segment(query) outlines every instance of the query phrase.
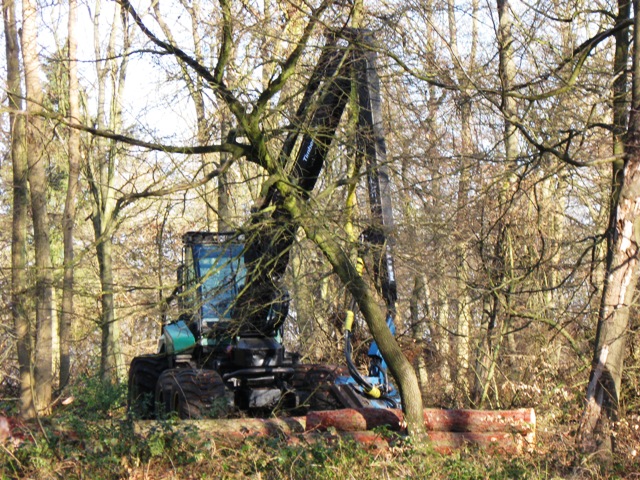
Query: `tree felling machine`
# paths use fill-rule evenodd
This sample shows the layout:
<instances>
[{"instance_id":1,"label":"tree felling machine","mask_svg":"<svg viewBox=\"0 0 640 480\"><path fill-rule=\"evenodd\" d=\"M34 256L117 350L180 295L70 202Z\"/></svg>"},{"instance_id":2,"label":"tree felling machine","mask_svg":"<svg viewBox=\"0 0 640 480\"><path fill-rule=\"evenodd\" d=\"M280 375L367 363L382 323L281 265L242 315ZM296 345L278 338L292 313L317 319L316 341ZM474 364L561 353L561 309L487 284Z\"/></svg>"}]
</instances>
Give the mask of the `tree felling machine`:
<instances>
[{"instance_id":1,"label":"tree felling machine","mask_svg":"<svg viewBox=\"0 0 640 480\"><path fill-rule=\"evenodd\" d=\"M367 375L361 375L352 358L351 332L354 316L353 310L346 311L345 346L346 367L301 364L299 354L286 351L282 342L283 326L289 307L289 298L282 283L295 233L281 204L282 198L275 188L271 187L252 221L252 234L237 233L189 232L183 236L182 263L178 270L178 286L172 297L178 305L179 317L163 326L157 353L135 357L129 366L128 409L140 418L152 418L174 412L181 418L221 417L236 409L252 415L271 415L275 411L303 412L351 407L400 408L400 398L387 376L385 363L374 341L369 348L370 367ZM387 234L393 226L384 137L382 133L379 82L371 36L365 32L352 30L328 39L305 91L296 115L297 127L290 130L282 146L283 165L291 164L290 176L306 197L315 187L354 86L358 100L358 154L365 165L372 221L360 240L375 254L374 269L380 291L387 304L389 328L394 331L393 318L397 294L391 243Z\"/></svg>"}]
</instances>

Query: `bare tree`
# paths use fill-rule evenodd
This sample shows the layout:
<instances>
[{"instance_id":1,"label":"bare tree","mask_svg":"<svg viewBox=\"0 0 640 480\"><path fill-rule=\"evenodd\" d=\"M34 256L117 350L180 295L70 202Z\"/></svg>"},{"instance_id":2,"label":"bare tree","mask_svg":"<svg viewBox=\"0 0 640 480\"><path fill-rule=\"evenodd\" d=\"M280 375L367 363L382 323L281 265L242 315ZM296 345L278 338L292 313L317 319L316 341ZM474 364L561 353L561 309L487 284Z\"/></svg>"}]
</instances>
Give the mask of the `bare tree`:
<instances>
[{"instance_id":1,"label":"bare tree","mask_svg":"<svg viewBox=\"0 0 640 480\"><path fill-rule=\"evenodd\" d=\"M78 178L81 158L80 147L80 132L76 129L69 129L68 148L68 157L69 173L63 219L63 226L64 244L62 310L60 325L60 389L64 388L70 380L70 349L72 329L74 288L74 228L76 212L76 204L78 192ZM79 88L77 65L77 0L69 0L68 35L68 68L69 120L76 123L80 121Z\"/></svg>"},{"instance_id":2,"label":"bare tree","mask_svg":"<svg viewBox=\"0 0 640 480\"><path fill-rule=\"evenodd\" d=\"M32 390L33 383L31 353L31 331L27 308L27 291L28 287L26 267L27 256L26 249L28 210L27 160L25 146L24 116L21 115L23 108L23 97L20 70L20 55L15 4L13 0L3 0L3 13L7 62L7 86L9 106L10 110L9 115L11 142L10 156L13 170L13 197L11 287L11 308L16 338L18 363L20 378L20 415L25 418L33 418L36 413Z\"/></svg>"},{"instance_id":3,"label":"bare tree","mask_svg":"<svg viewBox=\"0 0 640 480\"><path fill-rule=\"evenodd\" d=\"M500 182L498 212L492 227L496 232L494 245L490 247L494 253L494 267L489 269L489 296L490 312L487 319L486 328L477 364L476 376L475 403L481 408L486 401L506 334L512 327L510 323L510 306L514 264L509 260L512 256L510 243L509 207L512 200L512 181L510 170L514 169L519 153L517 129L515 124L517 117L517 102L511 95L516 76L516 68L514 60L513 14L509 0L497 0L498 21L497 40L499 62L498 75L500 82L499 90L501 97L500 103L504 120L504 126L502 142L504 146L504 180Z\"/></svg>"},{"instance_id":4,"label":"bare tree","mask_svg":"<svg viewBox=\"0 0 640 480\"><path fill-rule=\"evenodd\" d=\"M93 202L93 212L91 216L95 237L96 255L98 260L101 289L100 301L101 305L100 327L102 334L100 372L103 382L115 382L123 372L122 346L120 339L120 320L116 317L114 300L115 288L113 268L112 236L115 230L117 217L114 177L119 153L115 141L96 137L92 159L86 163L86 173ZM114 8L107 47L104 52L100 45L100 25L103 5L101 0L97 0L94 16L94 44L98 85L98 100L96 116L97 128L115 131L121 130L121 101L125 84L128 60L129 38L128 27L124 22L126 17L121 14L119 4ZM123 45L122 52L115 51L119 33L122 33ZM110 92L111 98L107 102L107 96Z\"/></svg>"},{"instance_id":5,"label":"bare tree","mask_svg":"<svg viewBox=\"0 0 640 480\"><path fill-rule=\"evenodd\" d=\"M611 453L614 423L618 420L621 385L629 323L630 310L634 303L639 271L638 266L638 221L640 215L640 37L636 32L633 40L631 108L624 146L624 161L614 163L612 174L612 188L605 277L597 327L592 370L586 396L586 405L580 427L579 441L582 448L591 451L600 449ZM626 29L617 35L614 69L618 77L614 89L614 153L622 154L621 137L624 114L621 110L625 94L624 73L627 55L626 44ZM619 25L626 21L630 14L630 2L620 1L617 21ZM640 16L635 3L634 33L640 28Z\"/></svg>"},{"instance_id":6,"label":"bare tree","mask_svg":"<svg viewBox=\"0 0 640 480\"><path fill-rule=\"evenodd\" d=\"M43 93L42 85L39 77L41 70L38 54L37 35L37 7L35 1L27 0L23 2L22 51L26 92L26 144L28 167L28 178L30 190L34 235L36 278L36 313L34 381L35 402L37 411L45 412L49 408L52 397L52 382L53 378L52 363L53 279L49 237L49 221L47 209L47 193L46 158L43 146L43 121L41 116Z\"/></svg>"}]
</instances>

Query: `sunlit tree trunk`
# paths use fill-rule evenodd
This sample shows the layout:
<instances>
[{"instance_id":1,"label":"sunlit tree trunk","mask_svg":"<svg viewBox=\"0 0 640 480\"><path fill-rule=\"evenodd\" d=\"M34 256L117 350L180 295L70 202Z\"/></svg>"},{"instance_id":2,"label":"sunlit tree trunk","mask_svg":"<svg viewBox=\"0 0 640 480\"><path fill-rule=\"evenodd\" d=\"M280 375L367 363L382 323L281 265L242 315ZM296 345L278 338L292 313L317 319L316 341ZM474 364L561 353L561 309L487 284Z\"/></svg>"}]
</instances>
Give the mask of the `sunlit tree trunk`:
<instances>
[{"instance_id":1,"label":"sunlit tree trunk","mask_svg":"<svg viewBox=\"0 0 640 480\"><path fill-rule=\"evenodd\" d=\"M226 171L217 176L217 180L218 184L217 189L217 201L218 231L230 231L234 228L231 223L231 217L232 213L231 204L231 197L228 184L229 180L229 173ZM231 127L231 123L228 114L223 114L221 124L221 142L225 141ZM222 166L230 160L230 153L220 153L220 162Z\"/></svg>"},{"instance_id":2,"label":"sunlit tree trunk","mask_svg":"<svg viewBox=\"0 0 640 480\"><path fill-rule=\"evenodd\" d=\"M117 149L114 141L97 139L92 165L87 164L87 174L94 203L92 217L101 286L100 304L101 308L100 328L102 336L101 349L100 376L104 382L114 383L123 373L123 361L120 337L120 321L115 314L112 239L117 217L114 184L114 179L117 157ZM125 82L128 57L129 40L128 27L123 24L123 56L116 55L116 41L119 30L118 25L124 17L120 15L120 5L115 5L108 46L105 53L101 52L99 31L101 12L101 0L97 0L94 18L94 44L96 58L102 59L96 63L98 82L98 101L97 120L98 128L119 131L121 127L121 102ZM112 96L107 110L106 106L106 95L109 90Z\"/></svg>"},{"instance_id":3,"label":"sunlit tree trunk","mask_svg":"<svg viewBox=\"0 0 640 480\"><path fill-rule=\"evenodd\" d=\"M468 374L469 374L471 325L470 297L468 291L468 259L470 244L470 227L467 214L470 180L471 157L473 152L471 129L471 101L464 93L461 107L461 138L460 165L456 219L457 223L456 254L457 305L456 320L455 354L456 360L455 364L457 372L455 381L457 388L464 396L468 396L470 392ZM445 336L448 342L449 335L445 331Z\"/></svg>"},{"instance_id":4,"label":"sunlit tree trunk","mask_svg":"<svg viewBox=\"0 0 640 480\"><path fill-rule=\"evenodd\" d=\"M30 188L34 235L36 278L36 324L34 358L34 387L36 408L38 412L46 412L51 404L53 375L52 366L52 336L53 286L49 236L49 222L47 208L47 189L46 160L42 143L43 122L40 116L43 100L43 91L40 79L41 65L38 57L37 32L37 5L31 0L23 0L22 51L25 76L27 121L26 126L26 139L28 170L28 179Z\"/></svg>"},{"instance_id":5,"label":"sunlit tree trunk","mask_svg":"<svg viewBox=\"0 0 640 480\"><path fill-rule=\"evenodd\" d=\"M516 124L517 106L514 98L510 96L516 73L513 57L513 36L512 32L513 14L508 0L497 0L497 6L499 22L497 36L499 62L498 73L500 79L501 105L504 125L503 136L505 170L500 173L503 177L499 187L499 197L498 214L495 225L495 244L492 248L494 260L489 268L490 308L485 337L482 341L478 354L484 358L479 359L474 392L474 403L481 408L487 401L500 353L506 334L513 343L513 336L509 334L511 327L511 294L514 267L512 251L511 226L506 219L507 211L512 193L510 172L518 156L518 141Z\"/></svg>"},{"instance_id":6,"label":"sunlit tree trunk","mask_svg":"<svg viewBox=\"0 0 640 480\"><path fill-rule=\"evenodd\" d=\"M398 343L386 323L386 314L380 306L372 289L357 272L355 264L338 244L331 233L307 214L306 209L301 200L294 198L290 192L284 203L297 225L303 228L308 238L312 240L320 249L331 264L336 274L354 297L372 335L375 340L399 388L406 420L411 434L419 434L424 432L422 397L417 376L412 366L403 353Z\"/></svg>"},{"instance_id":7,"label":"sunlit tree trunk","mask_svg":"<svg viewBox=\"0 0 640 480\"><path fill-rule=\"evenodd\" d=\"M26 247L28 215L27 163L25 145L24 116L20 114L23 108L23 97L20 74L20 55L16 17L16 8L13 0L3 0L3 13L7 67L7 88L9 108L9 123L11 143L10 157L12 162L13 174L12 256L11 291L11 311L14 324L20 380L20 390L19 411L22 418L33 418L36 412L32 393L32 370L30 324L27 309Z\"/></svg>"},{"instance_id":8,"label":"sunlit tree trunk","mask_svg":"<svg viewBox=\"0 0 640 480\"><path fill-rule=\"evenodd\" d=\"M455 14L455 0L449 0L447 6L449 33L449 42L454 58L454 69L459 89L458 98L461 127L459 144L457 149L460 160L459 165L458 195L456 217L456 277L457 281L456 290L456 300L457 306L455 330L457 334L454 339L455 344L456 390L464 397L468 397L470 391L468 378L471 350L470 346L471 328L471 320L470 301L467 284L468 280L468 257L471 234L467 214L469 196L471 169L471 159L475 150L471 128L472 112L472 100L470 94L469 73L475 70L478 36L477 23L475 19L472 27L471 52L467 66L461 63L462 59L458 51L458 38ZM471 3L473 10L477 12L477 0Z\"/></svg>"},{"instance_id":9,"label":"sunlit tree trunk","mask_svg":"<svg viewBox=\"0 0 640 480\"><path fill-rule=\"evenodd\" d=\"M612 163L610 216L609 231L607 238L610 244L613 239L613 231L615 227L615 209L619 198L624 166L624 137L627 129L628 109L628 77L627 73L629 58L629 29L622 29L615 34L615 52L613 70L614 77L613 88L613 153L617 158ZM628 20L631 14L631 0L618 0L618 12L616 23L621 23Z\"/></svg>"},{"instance_id":10,"label":"sunlit tree trunk","mask_svg":"<svg viewBox=\"0 0 640 480\"><path fill-rule=\"evenodd\" d=\"M68 155L69 173L63 218L64 252L62 311L60 322L60 375L59 384L61 389L66 386L70 378L70 349L72 330L74 286L74 228L76 212L76 199L78 192L78 179L80 164L80 132L76 129L70 129L68 141ZM80 124L79 89L77 67L77 35L76 31L77 21L77 0L69 0L68 37L68 63L69 121Z\"/></svg>"},{"instance_id":11,"label":"sunlit tree trunk","mask_svg":"<svg viewBox=\"0 0 640 480\"><path fill-rule=\"evenodd\" d=\"M427 331L427 321L430 315L428 285L423 274L416 274L414 280L414 285L410 301L411 327L413 340L417 345L418 354L415 363L415 367L423 399L426 398L429 391L429 375L424 348Z\"/></svg>"},{"instance_id":12,"label":"sunlit tree trunk","mask_svg":"<svg viewBox=\"0 0 640 480\"><path fill-rule=\"evenodd\" d=\"M586 405L580 427L578 442L583 450L610 452L613 447L613 426L618 419L621 384L628 331L630 310L635 302L635 295L638 278L638 251L640 230L640 35L633 35L632 99L625 145L621 145L624 118L623 105L625 94L624 71L627 59L626 41L628 35L620 33L616 39L616 53L614 61L614 70L618 76L614 85L614 153L624 153L624 160L614 164L612 174L612 197L608 236L606 267L602 299L599 311L592 370L586 396ZM630 14L629 4L620 0L618 22L623 22ZM638 32L640 28L640 18L635 4L634 32Z\"/></svg>"}]
</instances>

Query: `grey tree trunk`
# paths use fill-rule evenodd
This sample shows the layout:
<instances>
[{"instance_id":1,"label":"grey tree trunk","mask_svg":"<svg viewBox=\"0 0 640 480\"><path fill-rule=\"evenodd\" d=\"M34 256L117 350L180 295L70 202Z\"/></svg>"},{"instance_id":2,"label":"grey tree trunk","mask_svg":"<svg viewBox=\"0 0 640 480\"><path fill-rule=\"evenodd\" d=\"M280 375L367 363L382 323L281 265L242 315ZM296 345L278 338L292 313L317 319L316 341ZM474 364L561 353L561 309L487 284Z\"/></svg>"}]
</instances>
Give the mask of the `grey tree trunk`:
<instances>
[{"instance_id":1,"label":"grey tree trunk","mask_svg":"<svg viewBox=\"0 0 640 480\"><path fill-rule=\"evenodd\" d=\"M628 115L627 105L628 99L628 76L626 72L629 60L629 29L620 29L615 36L615 52L613 70L614 79L613 86L613 151L614 155L622 157L624 153L624 137L626 132ZM623 158L619 158L612 162L610 217L608 242L611 243L615 219L614 211L618 201L622 179L624 164ZM631 14L631 0L618 0L618 14L616 20L617 24L627 21Z\"/></svg>"},{"instance_id":2,"label":"grey tree trunk","mask_svg":"<svg viewBox=\"0 0 640 480\"><path fill-rule=\"evenodd\" d=\"M517 129L514 122L517 111L516 100L508 94L513 87L514 81L516 74L516 68L513 57L513 44L514 40L512 31L513 17L510 6L509 0L497 0L497 4L499 20L498 40L499 56L499 73L501 84L501 90L503 94L504 135L505 151L505 159L507 163L516 159L518 152Z\"/></svg>"},{"instance_id":3,"label":"grey tree trunk","mask_svg":"<svg viewBox=\"0 0 640 480\"><path fill-rule=\"evenodd\" d=\"M471 100L463 93L464 100L461 106L461 132L460 165L456 219L457 226L456 245L456 282L457 302L456 330L457 334L454 339L456 351L456 377L455 382L457 391L466 397L470 395L469 377L471 328L470 296L468 290L468 258L471 234L467 214L470 179L471 158L474 150L471 131ZM449 334L445 330L444 335L449 342Z\"/></svg>"},{"instance_id":4,"label":"grey tree trunk","mask_svg":"<svg viewBox=\"0 0 640 480\"><path fill-rule=\"evenodd\" d=\"M518 146L517 129L514 123L517 112L517 106L514 98L510 96L516 74L516 68L513 58L513 36L512 32L513 18L509 0L496 0L499 20L497 37L499 64L498 71L500 79L501 105L504 122L503 138L505 170L501 173L506 177L502 180L499 195L499 215L495 228L497 235L493 248L495 261L489 276L491 292L489 302L491 306L487 326L486 337L482 340L479 353L483 358L479 359L474 392L474 403L481 408L486 403L494 376L500 352L503 347L504 335L508 334L513 341L513 336L509 335L511 310L510 306L513 272L510 251L511 227L506 219L508 205L510 204L511 186L512 180L508 172L518 157ZM496 402L500 401L496 393Z\"/></svg>"},{"instance_id":5,"label":"grey tree trunk","mask_svg":"<svg viewBox=\"0 0 640 480\"><path fill-rule=\"evenodd\" d=\"M15 332L20 381L20 390L19 411L22 418L33 418L36 413L32 393L30 324L27 311L26 247L28 210L27 160L26 158L24 116L19 114L23 107L23 95L20 74L20 54L16 19L15 4L13 0L3 0L3 13L7 67L7 86L9 113L9 123L11 143L10 157L12 162L13 176L12 256L11 293L11 310Z\"/></svg>"},{"instance_id":6,"label":"grey tree trunk","mask_svg":"<svg viewBox=\"0 0 640 480\"><path fill-rule=\"evenodd\" d=\"M41 71L38 55L37 34L37 6L33 0L23 0L22 51L25 76L27 121L26 128L26 140L28 171L34 234L36 285L35 295L36 303L36 342L34 350L34 383L36 411L46 413L51 403L53 374L52 367L52 335L53 287L49 237L49 222L47 210L47 180L41 135L43 122L39 115L43 101L43 91L39 75Z\"/></svg>"},{"instance_id":7,"label":"grey tree trunk","mask_svg":"<svg viewBox=\"0 0 640 480\"><path fill-rule=\"evenodd\" d=\"M306 213L305 206L300 198L296 198L295 193L288 191L289 186L278 182L282 188L281 192L288 196L283 203L296 225L303 228L308 238L314 242L320 249L333 268L335 272L357 302L360 311L363 315L373 337L377 343L381 353L398 385L403 405L403 409L409 430L412 435L419 435L424 433L422 398L418 380L415 372L386 323L386 315L376 299L372 289L358 273L355 264L335 241L332 234L328 231L312 216Z\"/></svg>"},{"instance_id":8,"label":"grey tree trunk","mask_svg":"<svg viewBox=\"0 0 640 480\"><path fill-rule=\"evenodd\" d=\"M94 203L92 217L101 286L101 311L100 326L102 335L100 375L103 382L114 383L123 375L123 360L120 342L120 325L115 313L113 268L112 263L112 237L117 218L115 207L115 192L113 187L116 158L118 154L114 140L107 142L100 139L96 141L93 166L87 164L87 175ZM94 18L94 45L96 58L105 59L96 62L98 81L98 110L96 115L98 128L119 131L121 127L121 113L120 100L123 96L128 58L127 53L130 41L127 26L122 26L123 43L121 57L116 54L116 39L122 19L120 7L116 5L111 25L110 36L106 52L101 52L99 32L101 9L101 0L97 0ZM106 108L106 92L111 91L110 106Z\"/></svg>"},{"instance_id":9,"label":"grey tree trunk","mask_svg":"<svg viewBox=\"0 0 640 480\"><path fill-rule=\"evenodd\" d=\"M218 182L217 197L218 209L217 207L218 223L217 227L219 232L227 231L231 231L233 227L231 223L231 210L230 195L228 183L228 174L226 171L218 175L217 182ZM221 124L221 142L225 142L231 126L231 122L227 114L223 114ZM226 153L220 153L220 164L223 165L230 160L230 154Z\"/></svg>"},{"instance_id":10,"label":"grey tree trunk","mask_svg":"<svg viewBox=\"0 0 640 480\"><path fill-rule=\"evenodd\" d=\"M102 333L101 348L101 378L104 383L114 383L120 376L123 364L122 351L120 339L120 327L118 322L115 317L114 292L113 266L112 263L112 244L109 237L106 241L99 242L97 246L97 253L102 291L101 300L102 315L101 316L101 329Z\"/></svg>"},{"instance_id":11,"label":"grey tree trunk","mask_svg":"<svg viewBox=\"0 0 640 480\"><path fill-rule=\"evenodd\" d=\"M429 375L427 367L426 356L424 352L425 338L427 331L427 322L430 314L428 285L423 274L416 274L414 278L414 285L409 306L411 317L412 336L415 342L418 346L418 354L416 359L415 366L423 399L429 394ZM420 307L421 303L423 306L423 313Z\"/></svg>"},{"instance_id":12,"label":"grey tree trunk","mask_svg":"<svg viewBox=\"0 0 640 480\"><path fill-rule=\"evenodd\" d=\"M579 431L578 442L584 451L600 451L606 454L613 449L612 426L618 418L620 388L623 370L629 321L629 312L634 302L634 295L638 277L638 246L640 235L640 50L640 35L634 35L632 79L632 97L623 164L613 168L612 189L612 202L610 215L607 258L602 300L599 312L591 376L586 396L586 405ZM616 41L617 45L614 69L621 71L626 54L624 50L625 36L621 35ZM620 149L619 143L615 141L615 136L620 136L619 128L623 120L620 103L613 103L618 130L614 132L614 148ZM624 84L618 84L614 89L614 101L621 102L624 97ZM618 21L623 21L629 14L629 7L621 0ZM638 33L640 26L640 15L635 11L634 31Z\"/></svg>"},{"instance_id":13,"label":"grey tree trunk","mask_svg":"<svg viewBox=\"0 0 640 480\"><path fill-rule=\"evenodd\" d=\"M63 389L68 383L70 378L70 348L72 329L74 289L74 250L73 245L76 210L76 199L78 191L78 179L80 163L80 132L76 129L70 129L68 141L68 155L69 173L63 220L63 241L64 247L62 309L59 334L60 338L60 369L59 388ZM76 31L77 21L77 0L69 0L68 37L68 67L69 121L80 124L79 89L77 67L77 35Z\"/></svg>"},{"instance_id":14,"label":"grey tree trunk","mask_svg":"<svg viewBox=\"0 0 640 480\"><path fill-rule=\"evenodd\" d=\"M455 391L459 392L458 397L466 397L470 396L469 379L471 325L470 301L467 283L468 279L468 257L469 241L471 234L466 215L470 185L471 169L471 159L475 150L472 138L471 120L472 116L472 100L469 94L470 85L469 78L469 72L474 72L476 65L476 59L478 36L477 21L474 20L472 28L472 44L468 64L462 66L458 46L457 27L455 13L455 0L449 0L447 6L449 33L449 41L455 59L454 68L459 90L460 117L461 123L460 142L457 149L460 157L459 168L458 194L456 218L457 227L455 251L456 255L456 301L457 307L455 329L457 334L454 338L455 353L456 385ZM472 5L473 10L477 12L477 1L473 0Z\"/></svg>"}]
</instances>

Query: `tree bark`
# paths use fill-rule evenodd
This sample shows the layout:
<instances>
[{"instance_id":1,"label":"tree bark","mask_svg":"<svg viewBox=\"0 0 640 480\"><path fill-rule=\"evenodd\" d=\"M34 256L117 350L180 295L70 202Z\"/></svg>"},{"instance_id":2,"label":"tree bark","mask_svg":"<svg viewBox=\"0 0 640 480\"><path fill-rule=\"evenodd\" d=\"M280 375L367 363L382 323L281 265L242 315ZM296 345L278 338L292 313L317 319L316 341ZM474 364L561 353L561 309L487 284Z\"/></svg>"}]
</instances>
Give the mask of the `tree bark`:
<instances>
[{"instance_id":1,"label":"tree bark","mask_svg":"<svg viewBox=\"0 0 640 480\"><path fill-rule=\"evenodd\" d=\"M102 336L101 349L100 375L103 382L114 383L122 376L124 364L120 342L120 322L115 314L113 265L112 252L112 237L117 218L114 184L115 166L118 154L114 140L104 141L100 139L96 141L95 157L92 165L87 164L87 175L93 200L92 222L94 231L96 254L98 260L101 289L100 299L101 307L100 327ZM123 40L122 55L116 54L116 40L118 29L118 22L122 22L121 7L116 5L111 26L110 36L106 52L101 52L99 35L101 11L101 0L97 0L94 19L94 46L96 58L102 59L95 63L98 80L98 110L96 115L98 128L119 131L121 127L121 111L120 102L123 96L128 60L129 38L128 25L122 25ZM111 91L110 107L106 109L106 93Z\"/></svg>"},{"instance_id":2,"label":"tree bark","mask_svg":"<svg viewBox=\"0 0 640 480\"><path fill-rule=\"evenodd\" d=\"M101 378L104 383L115 383L120 376L122 367L124 363L122 356L122 349L120 341L120 325L115 316L112 244L109 234L105 240L98 243L97 248L97 253L102 291L101 296L101 334Z\"/></svg>"},{"instance_id":3,"label":"tree bark","mask_svg":"<svg viewBox=\"0 0 640 480\"><path fill-rule=\"evenodd\" d=\"M581 448L589 452L598 451L608 454L613 448L613 424L618 418L620 388L623 369L630 310L634 302L634 295L638 277L638 248L640 233L640 35L634 35L632 79L632 100L626 140L624 162L621 174L618 201L612 206L610 225L611 229L607 255L605 282L599 313L591 377L593 381L587 392L586 406L580 427L578 441ZM636 9L633 30L638 33L640 26L640 17ZM615 201L615 186L617 182L614 178L614 191L612 196Z\"/></svg>"},{"instance_id":4,"label":"tree bark","mask_svg":"<svg viewBox=\"0 0 640 480\"><path fill-rule=\"evenodd\" d=\"M78 191L78 181L80 162L80 132L73 128L69 130L68 147L68 156L69 173L63 220L63 247L64 251L63 274L62 311L60 323L60 367L59 390L63 389L68 384L70 377L70 349L72 329L74 289L74 249L73 245L76 210L76 199ZM77 66L77 35L76 31L77 21L77 0L69 0L68 35L68 69L69 121L80 124L79 89Z\"/></svg>"},{"instance_id":5,"label":"tree bark","mask_svg":"<svg viewBox=\"0 0 640 480\"><path fill-rule=\"evenodd\" d=\"M217 195L217 201L218 205L217 212L218 218L217 227L219 232L230 231L234 230L231 224L231 199L228 182L229 178L228 172L222 172L217 179L218 184ZM231 121L228 114L224 113L222 117L221 126L221 143L225 142L231 128ZM223 165L229 161L230 153L220 153L220 164Z\"/></svg>"},{"instance_id":6,"label":"tree bark","mask_svg":"<svg viewBox=\"0 0 640 480\"><path fill-rule=\"evenodd\" d=\"M53 284L49 237L49 222L47 208L47 180L42 143L43 122L39 114L42 108L43 92L42 85L39 77L41 70L38 54L37 35L37 5L31 0L23 0L22 51L25 76L27 120L26 129L28 176L31 198L34 235L36 278L36 316L34 382L36 411L46 413L51 403L53 374L52 355L52 334Z\"/></svg>"},{"instance_id":7,"label":"tree bark","mask_svg":"<svg viewBox=\"0 0 640 480\"><path fill-rule=\"evenodd\" d=\"M23 97L20 74L20 55L15 4L13 0L3 0L3 13L7 67L7 87L9 111L9 123L11 144L10 157L12 162L13 176L12 255L11 290L11 312L14 324L20 381L19 411L22 418L32 418L36 415L32 392L32 375L30 323L27 311L26 245L27 233L28 195L24 116L19 114L23 107Z\"/></svg>"},{"instance_id":8,"label":"tree bark","mask_svg":"<svg viewBox=\"0 0 640 480\"><path fill-rule=\"evenodd\" d=\"M371 288L358 273L354 264L349 257L335 241L331 233L321 226L312 218L305 214L306 209L303 201L292 192L287 192L289 186L280 184L281 192L288 196L283 203L296 225L303 228L308 238L318 246L325 256L342 282L350 291L364 317L369 329L390 369L391 373L398 384L404 412L410 434L421 435L424 431L424 426L422 420L422 398L417 377L413 368L403 353L397 341L387 326L385 313L378 304Z\"/></svg>"},{"instance_id":9,"label":"tree bark","mask_svg":"<svg viewBox=\"0 0 640 480\"><path fill-rule=\"evenodd\" d=\"M624 163L624 138L627 126L628 112L627 108L628 96L628 77L627 72L629 57L629 28L618 30L615 36L615 52L613 70L614 79L613 86L613 153L621 158L616 158L612 163L610 210L607 240L611 244L613 232L615 228L615 212L622 182ZM619 24L629 20L631 13L631 0L618 0L618 13L615 24Z\"/></svg>"},{"instance_id":10,"label":"tree bark","mask_svg":"<svg viewBox=\"0 0 640 480\"><path fill-rule=\"evenodd\" d=\"M396 435L392 435L390 439L371 430L377 427L386 427L391 431L403 433L404 429L402 412L398 410L374 409L345 409L341 410L311 412L305 417L266 419L247 418L243 419L185 420L171 427L174 432L200 432L194 438L212 440L219 444L234 448L240 446L249 438L282 438L290 444L313 443L320 441L349 440L362 445L385 449L391 446ZM424 411L424 421L428 431L426 437L431 447L440 452L447 453L469 445L493 451L513 454L531 450L535 441L535 415L532 409L524 409L500 412L460 410L439 410L429 409ZM134 424L134 433L147 438L160 425L154 421L139 421Z\"/></svg>"},{"instance_id":11,"label":"tree bark","mask_svg":"<svg viewBox=\"0 0 640 480\"><path fill-rule=\"evenodd\" d=\"M509 432L526 436L536 432L536 418L534 410L530 408L498 411L480 410L463 410L425 409L423 415L426 431L451 432L469 432L484 433ZM342 431L362 431L384 426L393 431L402 431L404 427L404 417L402 411L391 409L361 408L363 409L342 409L338 410L309 412L306 417L306 430L325 430L332 428Z\"/></svg>"},{"instance_id":12,"label":"tree bark","mask_svg":"<svg viewBox=\"0 0 640 480\"><path fill-rule=\"evenodd\" d=\"M469 92L470 88L469 72L473 72L476 67L476 47L478 39L477 20L472 21L472 47L467 66L461 64L462 58L458 51L458 42L454 0L449 0L447 6L449 33L449 41L454 57L454 70L458 84L458 98L461 124L459 145L457 149L459 154L458 191L456 217L455 250L456 258L456 293L454 303L457 307L455 325L456 335L453 339L455 350L455 390L459 393L457 401L468 398L470 394L469 377L469 368L471 361L471 316L468 283L469 276L468 261L471 232L467 214L471 181L471 162L475 149L471 127L472 113L472 98ZM451 377L446 371L449 360L446 356L442 368L444 381ZM444 341L449 342L450 333L444 331ZM453 384L447 386L448 394L454 391ZM477 0L474 0L472 9L477 12ZM442 343L448 355L450 345ZM448 329L448 320L443 318L445 329Z\"/></svg>"},{"instance_id":13,"label":"tree bark","mask_svg":"<svg viewBox=\"0 0 640 480\"><path fill-rule=\"evenodd\" d=\"M429 390L429 376L426 359L425 348L425 339L427 332L427 321L430 314L429 301L429 296L427 284L423 274L416 274L414 280L414 286L410 301L410 307L412 335L414 341L418 346L418 354L415 362L415 366L423 399L424 400ZM420 303L424 304L424 313L420 314Z\"/></svg>"}]
</instances>

